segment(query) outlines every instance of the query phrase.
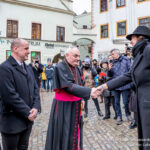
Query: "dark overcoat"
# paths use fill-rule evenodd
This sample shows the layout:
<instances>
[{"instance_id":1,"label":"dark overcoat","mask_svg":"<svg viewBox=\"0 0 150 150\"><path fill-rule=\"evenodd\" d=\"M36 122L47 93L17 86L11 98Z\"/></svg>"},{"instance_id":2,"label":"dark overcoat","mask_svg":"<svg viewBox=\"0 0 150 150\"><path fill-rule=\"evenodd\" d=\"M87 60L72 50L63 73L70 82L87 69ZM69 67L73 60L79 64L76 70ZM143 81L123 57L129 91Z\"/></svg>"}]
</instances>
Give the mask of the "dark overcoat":
<instances>
[{"instance_id":1,"label":"dark overcoat","mask_svg":"<svg viewBox=\"0 0 150 150\"><path fill-rule=\"evenodd\" d=\"M133 84L134 82L136 88L137 104L138 122L138 131L139 145L139 149L142 150L150 150L150 145L148 147L148 145L150 142L150 42L147 42L147 44L145 47L143 51L138 52L138 53L135 58L132 66L130 72L127 73L121 76L120 77L110 81L107 84L109 89L112 90L117 87L124 85L133 81Z\"/></svg>"},{"instance_id":2,"label":"dark overcoat","mask_svg":"<svg viewBox=\"0 0 150 150\"><path fill-rule=\"evenodd\" d=\"M25 65L26 72L23 71L23 70L12 56L10 56L5 62L0 65L0 116L0 131L4 133L13 134L18 133L22 131L27 128L28 124L29 125L33 123L28 120L29 112L32 108L36 108L40 111L40 102L39 89L35 80L31 67L29 67Z\"/></svg>"}]
</instances>

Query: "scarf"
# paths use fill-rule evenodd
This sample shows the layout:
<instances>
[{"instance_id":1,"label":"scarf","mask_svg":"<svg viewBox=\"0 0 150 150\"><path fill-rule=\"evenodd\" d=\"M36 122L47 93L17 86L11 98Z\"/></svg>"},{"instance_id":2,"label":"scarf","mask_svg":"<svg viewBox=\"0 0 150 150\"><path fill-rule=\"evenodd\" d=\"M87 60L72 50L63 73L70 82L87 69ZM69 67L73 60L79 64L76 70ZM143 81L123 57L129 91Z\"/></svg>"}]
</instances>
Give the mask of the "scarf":
<instances>
[{"instance_id":1,"label":"scarf","mask_svg":"<svg viewBox=\"0 0 150 150\"><path fill-rule=\"evenodd\" d=\"M142 40L141 40L135 44L135 45L132 49L132 55L135 59L136 55L140 52L141 53L143 53L144 49L146 46L149 40L150 39L144 39Z\"/></svg>"}]
</instances>

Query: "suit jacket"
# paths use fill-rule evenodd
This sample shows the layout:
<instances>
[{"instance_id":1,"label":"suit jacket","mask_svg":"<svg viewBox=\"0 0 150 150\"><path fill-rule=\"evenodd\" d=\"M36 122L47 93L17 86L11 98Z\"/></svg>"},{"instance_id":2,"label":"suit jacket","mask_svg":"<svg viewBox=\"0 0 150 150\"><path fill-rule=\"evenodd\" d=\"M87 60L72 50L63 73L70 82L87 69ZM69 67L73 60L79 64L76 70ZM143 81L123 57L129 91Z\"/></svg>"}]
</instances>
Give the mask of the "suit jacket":
<instances>
[{"instance_id":1,"label":"suit jacket","mask_svg":"<svg viewBox=\"0 0 150 150\"><path fill-rule=\"evenodd\" d=\"M109 89L112 90L128 83L133 82L136 88L137 107L138 119L138 135L139 139L150 139L150 97L150 42L148 42L146 46L143 51L144 52L139 52L135 58L132 66L130 72L127 73L123 75L118 78L113 79L115 80L108 81L108 83L107 84ZM149 146L148 145L147 149L142 146L140 146L139 149L142 150L150 150ZM139 141L139 144L143 144L143 141Z\"/></svg>"},{"instance_id":2,"label":"suit jacket","mask_svg":"<svg viewBox=\"0 0 150 150\"><path fill-rule=\"evenodd\" d=\"M12 56L10 56L5 62L0 65L0 116L0 131L4 133L12 134L21 132L22 131L27 128L28 125L33 123L28 120L29 112L32 108L37 108L40 112L40 102L39 89L34 77L32 69L24 64L25 65L26 73L23 70Z\"/></svg>"}]
</instances>

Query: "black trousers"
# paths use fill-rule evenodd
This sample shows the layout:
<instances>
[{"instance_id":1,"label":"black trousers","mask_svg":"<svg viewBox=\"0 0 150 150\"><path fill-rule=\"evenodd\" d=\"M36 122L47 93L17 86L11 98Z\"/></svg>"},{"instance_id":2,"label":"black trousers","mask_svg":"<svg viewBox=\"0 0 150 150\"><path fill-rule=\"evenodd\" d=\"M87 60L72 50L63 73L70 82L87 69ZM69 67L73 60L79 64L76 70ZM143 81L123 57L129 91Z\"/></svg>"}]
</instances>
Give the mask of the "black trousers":
<instances>
[{"instance_id":1,"label":"black trousers","mask_svg":"<svg viewBox=\"0 0 150 150\"><path fill-rule=\"evenodd\" d=\"M112 97L104 97L105 109L105 116L110 117L111 114L110 109L111 104L112 104L115 114L115 116L117 116L116 112L115 107L114 97L110 96Z\"/></svg>"},{"instance_id":2,"label":"black trousers","mask_svg":"<svg viewBox=\"0 0 150 150\"><path fill-rule=\"evenodd\" d=\"M92 100L93 100L96 107L98 113L100 110L100 108L97 97L96 99L92 98ZM85 113L88 114L88 100L86 100L85 103L84 110L85 108Z\"/></svg>"},{"instance_id":3,"label":"black trousers","mask_svg":"<svg viewBox=\"0 0 150 150\"><path fill-rule=\"evenodd\" d=\"M28 128L21 132L16 134L11 134L1 133L2 137L2 142L3 150L26 150L28 149L29 137L31 132L32 126L33 125L29 125Z\"/></svg>"}]
</instances>

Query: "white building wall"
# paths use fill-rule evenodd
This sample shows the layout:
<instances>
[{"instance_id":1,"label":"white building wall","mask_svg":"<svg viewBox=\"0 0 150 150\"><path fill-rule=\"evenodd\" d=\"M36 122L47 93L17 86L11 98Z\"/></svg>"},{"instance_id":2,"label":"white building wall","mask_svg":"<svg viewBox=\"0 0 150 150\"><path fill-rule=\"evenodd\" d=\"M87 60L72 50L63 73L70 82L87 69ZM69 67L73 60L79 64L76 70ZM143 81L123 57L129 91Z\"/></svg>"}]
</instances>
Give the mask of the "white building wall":
<instances>
[{"instance_id":1,"label":"white building wall","mask_svg":"<svg viewBox=\"0 0 150 150\"><path fill-rule=\"evenodd\" d=\"M25 2L41 5L48 6L58 8L67 10L60 2L60 0L41 0L43 1L39 0L20 0L18 1Z\"/></svg>"},{"instance_id":2,"label":"white building wall","mask_svg":"<svg viewBox=\"0 0 150 150\"><path fill-rule=\"evenodd\" d=\"M83 29L83 25L87 25L87 28L90 29L91 27L91 13L86 13L88 14L82 14L74 17L74 20L79 24L75 24L76 27L82 29Z\"/></svg>"},{"instance_id":3,"label":"white building wall","mask_svg":"<svg viewBox=\"0 0 150 150\"><path fill-rule=\"evenodd\" d=\"M108 11L106 12L100 13L100 0L93 0L93 13L94 15L93 20L95 25L96 25L98 35L97 33L97 36L96 43L94 46L94 57L97 58L98 58L98 54L97 56L96 52L101 55L104 53L108 52L112 49L114 48L118 48L123 51L125 46L124 44L130 42L128 41L127 41L125 37L117 37L117 30L116 23L119 21L127 20L127 34L132 33L134 29L138 26L138 19L139 17L143 17L150 16L150 1L146 1L141 3L137 3L137 0L126 0L126 7L120 8L116 8L116 0L108 0ZM109 25L109 38L103 39L100 38L100 25L106 24L108 23Z\"/></svg>"},{"instance_id":4,"label":"white building wall","mask_svg":"<svg viewBox=\"0 0 150 150\"><path fill-rule=\"evenodd\" d=\"M40 9L23 6L12 4L1 2L0 3L0 54L0 63L6 59L6 50L10 50L10 44L11 38L6 38L6 37L7 20L17 20L18 22L18 37L28 39L30 44L30 50L33 51L37 51L41 52L41 59L42 63L46 63L48 57L53 59L53 58L56 54L60 53L60 49L65 51L73 41L72 37L73 33L73 15L62 13L51 11ZM33 23L40 23L41 25L41 40L31 40L32 24ZM59 26L65 27L65 42L56 42L56 27ZM45 45L46 43L48 44L52 44L53 48L48 47L48 49ZM49 2L45 0L44 5L46 2L50 4L50 0ZM57 7L58 0L56 0L56 5ZM41 2L40 0L36 0L36 1L37 2ZM32 0L33 3L35 0ZM28 62L30 62L30 58ZM9 11L12 10L14 11Z\"/></svg>"}]
</instances>

